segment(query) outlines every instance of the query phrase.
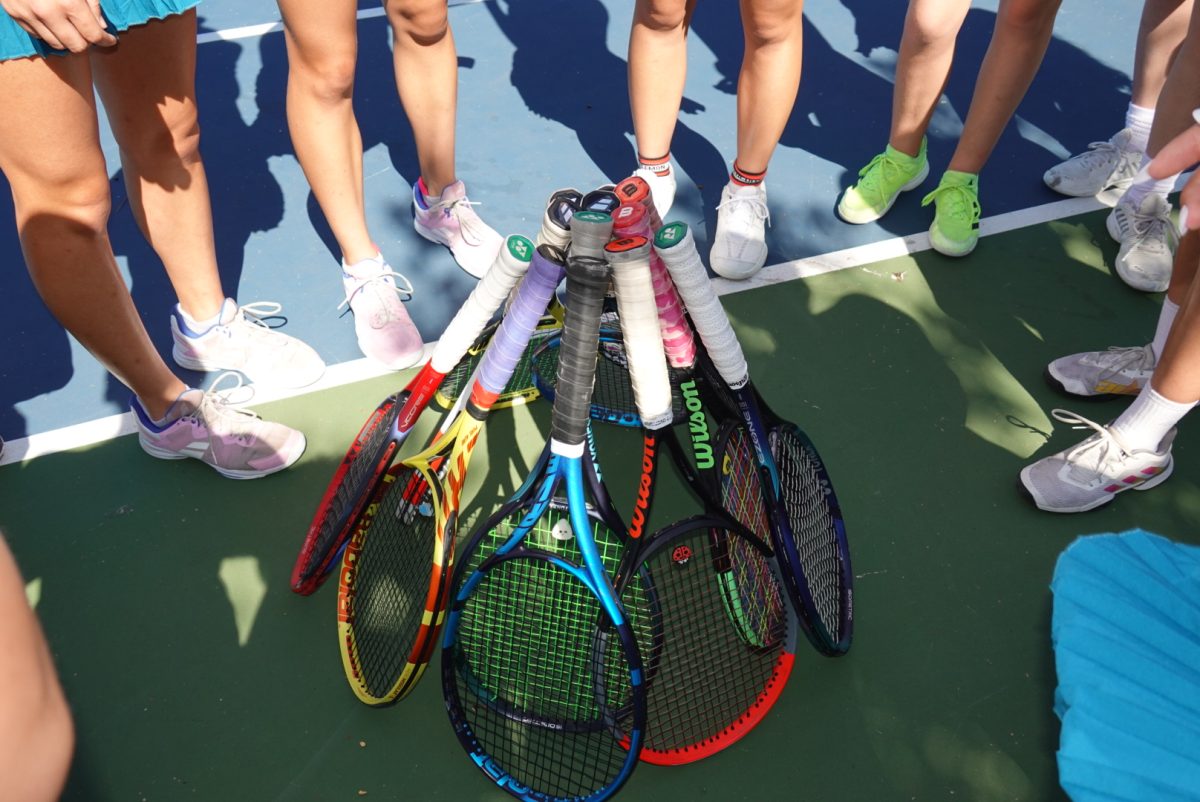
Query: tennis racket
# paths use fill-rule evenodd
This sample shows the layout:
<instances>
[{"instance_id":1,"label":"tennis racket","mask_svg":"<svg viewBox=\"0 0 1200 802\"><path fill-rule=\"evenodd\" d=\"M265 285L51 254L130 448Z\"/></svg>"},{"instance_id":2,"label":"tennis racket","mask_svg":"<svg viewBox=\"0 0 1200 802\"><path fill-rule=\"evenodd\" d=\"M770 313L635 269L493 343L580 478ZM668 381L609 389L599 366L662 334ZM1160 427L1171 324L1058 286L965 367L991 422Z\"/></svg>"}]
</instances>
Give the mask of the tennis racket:
<instances>
[{"instance_id":1,"label":"tennis racket","mask_svg":"<svg viewBox=\"0 0 1200 802\"><path fill-rule=\"evenodd\" d=\"M539 233L536 239L536 244L551 244L563 251L567 252L570 242L570 220L574 213L580 210L583 196L577 189L567 188L553 192L547 203Z\"/></svg>"},{"instance_id":2,"label":"tennis racket","mask_svg":"<svg viewBox=\"0 0 1200 802\"><path fill-rule=\"evenodd\" d=\"M509 237L493 264L444 331L429 360L402 391L384 399L370 415L354 439L336 470L319 503L292 571L291 588L301 595L311 594L324 580L350 534L357 518L445 376L461 358L526 271L533 254L533 245L527 238L513 235Z\"/></svg>"},{"instance_id":3,"label":"tennis racket","mask_svg":"<svg viewBox=\"0 0 1200 802\"><path fill-rule=\"evenodd\" d=\"M732 745L759 723L782 693L794 663L797 623L772 568L773 556L761 537L734 517L738 514L756 526L765 517L756 471L734 475L726 450L737 445L735 427L727 428L716 444L715 454L706 433L707 420L697 396L689 396L690 415L686 426L695 445L696 462L688 460L673 428L672 392L660 336L660 324L650 266L650 244L641 236L611 242L606 253L612 266L631 380L643 426L642 468L628 532L633 544L634 561L621 568L617 588L630 619L654 629L639 634L639 642L654 644L643 652L647 681L648 727L641 760L666 765L694 762ZM657 466L665 460L675 468L705 512L645 534L662 475ZM682 377L685 388L693 385L690 364ZM637 606L652 598L652 609Z\"/></svg>"},{"instance_id":4,"label":"tennis racket","mask_svg":"<svg viewBox=\"0 0 1200 802\"><path fill-rule=\"evenodd\" d=\"M442 670L447 709L455 732L473 760L492 781L517 798L532 800L604 800L614 794L636 766L645 730L645 692L640 655L633 630L614 593L600 550L620 547L619 536L588 506L585 461L589 402L601 310L609 276L607 263L585 256L571 256L567 268L567 312L550 441L534 472L509 504L504 526L509 538L460 584L444 633ZM565 542L578 549L580 563L562 557Z\"/></svg>"},{"instance_id":5,"label":"tennis racket","mask_svg":"<svg viewBox=\"0 0 1200 802\"><path fill-rule=\"evenodd\" d=\"M662 227L663 223L654 205L650 187L644 178L635 175L625 179L616 185L615 191L622 204L629 204L641 206L647 212L647 220L653 236Z\"/></svg>"},{"instance_id":6,"label":"tennis racket","mask_svg":"<svg viewBox=\"0 0 1200 802\"><path fill-rule=\"evenodd\" d=\"M668 269L705 347L699 365L714 398L713 410L721 409L744 424L763 480L764 499L771 527L771 541L786 588L810 642L824 655L843 655L850 647L853 629L853 581L849 550L841 511L825 465L809 438L795 425L772 412L750 381L746 360L729 321L711 285L687 226L679 222L660 229L654 243Z\"/></svg>"},{"instance_id":7,"label":"tennis racket","mask_svg":"<svg viewBox=\"0 0 1200 802\"><path fill-rule=\"evenodd\" d=\"M426 450L403 460L391 469L356 527L343 558L338 597L338 632L344 670L352 689L361 701L373 705L386 704L403 697L417 684L435 648L449 592L461 492L479 434L495 399L507 384L563 274L562 253L552 246L540 245L508 311L485 354L464 408Z\"/></svg>"}]
</instances>

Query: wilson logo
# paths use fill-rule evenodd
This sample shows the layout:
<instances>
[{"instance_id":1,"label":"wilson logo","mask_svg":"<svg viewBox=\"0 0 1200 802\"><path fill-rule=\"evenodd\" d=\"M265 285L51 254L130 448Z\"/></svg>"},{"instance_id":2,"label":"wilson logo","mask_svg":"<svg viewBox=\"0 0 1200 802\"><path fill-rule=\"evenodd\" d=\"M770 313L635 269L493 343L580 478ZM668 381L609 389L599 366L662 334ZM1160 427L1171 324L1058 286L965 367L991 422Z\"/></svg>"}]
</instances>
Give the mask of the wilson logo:
<instances>
[{"instance_id":1,"label":"wilson logo","mask_svg":"<svg viewBox=\"0 0 1200 802\"><path fill-rule=\"evenodd\" d=\"M693 451L698 467L702 469L707 469L712 467L714 463L709 431L707 421L699 395L694 380L689 380L680 384L685 406L689 413L689 430Z\"/></svg>"},{"instance_id":2,"label":"wilson logo","mask_svg":"<svg viewBox=\"0 0 1200 802\"><path fill-rule=\"evenodd\" d=\"M642 472L633 514L629 530L630 538L639 539L643 533L648 513L653 478L655 467L654 459L655 455L653 437L646 436L643 443Z\"/></svg>"}]
</instances>

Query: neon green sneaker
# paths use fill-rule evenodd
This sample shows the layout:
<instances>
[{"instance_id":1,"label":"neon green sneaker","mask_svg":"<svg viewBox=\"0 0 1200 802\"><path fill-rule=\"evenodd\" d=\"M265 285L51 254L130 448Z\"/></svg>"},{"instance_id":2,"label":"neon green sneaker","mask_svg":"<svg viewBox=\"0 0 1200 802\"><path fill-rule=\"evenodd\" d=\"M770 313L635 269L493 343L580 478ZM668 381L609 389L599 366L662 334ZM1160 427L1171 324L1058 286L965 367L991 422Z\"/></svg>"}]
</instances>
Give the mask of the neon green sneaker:
<instances>
[{"instance_id":1,"label":"neon green sneaker","mask_svg":"<svg viewBox=\"0 0 1200 802\"><path fill-rule=\"evenodd\" d=\"M925 180L929 172L926 154L926 142L923 137L919 153L914 157L894 149L890 144L867 165L859 171L860 180L845 191L837 207L838 214L844 221L854 224L864 224L879 219L892 207L900 192L913 189Z\"/></svg>"},{"instance_id":2,"label":"neon green sneaker","mask_svg":"<svg viewBox=\"0 0 1200 802\"><path fill-rule=\"evenodd\" d=\"M953 257L965 256L975 248L979 238L978 227L981 211L978 199L978 175L951 170L947 170L936 189L927 195L922 201L922 206L935 203L935 217L929 231L932 248L942 254Z\"/></svg>"}]
</instances>

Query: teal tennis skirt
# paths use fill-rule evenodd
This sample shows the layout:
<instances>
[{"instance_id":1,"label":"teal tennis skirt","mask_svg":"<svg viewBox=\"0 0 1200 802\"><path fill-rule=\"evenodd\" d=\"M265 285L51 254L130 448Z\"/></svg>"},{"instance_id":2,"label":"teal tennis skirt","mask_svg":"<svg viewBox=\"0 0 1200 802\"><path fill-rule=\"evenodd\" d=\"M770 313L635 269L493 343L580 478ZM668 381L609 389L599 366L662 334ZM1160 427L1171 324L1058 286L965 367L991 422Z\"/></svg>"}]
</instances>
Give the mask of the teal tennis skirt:
<instances>
[{"instance_id":1,"label":"teal tennis skirt","mask_svg":"<svg viewBox=\"0 0 1200 802\"><path fill-rule=\"evenodd\" d=\"M108 30L120 32L155 19L161 19L176 15L195 7L201 0L101 0L102 11L108 23ZM43 41L29 34L16 23L4 10L0 7L0 61L34 56L65 55L68 51L53 49Z\"/></svg>"}]
</instances>

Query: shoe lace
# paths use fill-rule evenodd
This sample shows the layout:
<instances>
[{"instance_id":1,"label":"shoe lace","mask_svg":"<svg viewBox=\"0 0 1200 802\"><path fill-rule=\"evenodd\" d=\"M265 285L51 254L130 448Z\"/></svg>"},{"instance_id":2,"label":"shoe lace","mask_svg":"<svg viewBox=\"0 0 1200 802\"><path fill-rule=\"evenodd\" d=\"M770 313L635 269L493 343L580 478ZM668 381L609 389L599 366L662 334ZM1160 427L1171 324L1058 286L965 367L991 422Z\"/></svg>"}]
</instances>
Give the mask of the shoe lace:
<instances>
[{"instance_id":1,"label":"shoe lace","mask_svg":"<svg viewBox=\"0 0 1200 802\"><path fill-rule=\"evenodd\" d=\"M482 205L482 202L471 201L465 197L437 201L430 207L430 211L439 211L454 216L465 241L470 245L479 245L485 240L486 226L472 207Z\"/></svg>"},{"instance_id":2,"label":"shoe lace","mask_svg":"<svg viewBox=\"0 0 1200 802\"><path fill-rule=\"evenodd\" d=\"M967 185L949 184L940 185L922 199L922 207L936 202L938 211L953 218L965 218L968 224L973 226L978 222L981 215L981 206L976 192Z\"/></svg>"},{"instance_id":3,"label":"shoe lace","mask_svg":"<svg viewBox=\"0 0 1200 802\"><path fill-rule=\"evenodd\" d=\"M398 318L390 303L386 302L390 296L389 290L402 296L401 303L411 300L415 293L414 289L410 281L403 275L389 268L375 275L356 281L342 302L336 307L339 311L347 307L355 296L369 288L371 292L375 293L380 302L378 306L385 319L379 321L380 327ZM391 283L387 282L388 277L392 279Z\"/></svg>"},{"instance_id":4,"label":"shoe lace","mask_svg":"<svg viewBox=\"0 0 1200 802\"><path fill-rule=\"evenodd\" d=\"M861 169L858 174L860 178L857 187L860 193L871 192L882 196L884 186L888 185L890 176L897 179L905 179L905 172L901 164L894 159L886 151L876 155L868 164ZM896 181L897 185L903 181Z\"/></svg>"},{"instance_id":5,"label":"shoe lace","mask_svg":"<svg viewBox=\"0 0 1200 802\"><path fill-rule=\"evenodd\" d=\"M203 394L199 403L192 411L181 417L193 423L235 438L239 442L245 445L251 444L256 438L255 432L260 416L251 410L234 407L231 397L240 390L247 390L246 399L237 403L247 403L253 394L253 388L245 384L240 374L230 371L220 374ZM234 385L222 390L222 384L228 384L231 379Z\"/></svg>"},{"instance_id":6,"label":"shoe lace","mask_svg":"<svg viewBox=\"0 0 1200 802\"><path fill-rule=\"evenodd\" d=\"M1073 429L1094 431L1093 435L1066 453L1064 459L1071 467L1071 473L1077 476L1081 474L1085 479L1093 479L1097 475L1105 476L1110 472L1104 471L1109 464L1122 462L1132 451L1109 428L1067 410L1054 409L1051 414L1056 420L1070 425Z\"/></svg>"},{"instance_id":7,"label":"shoe lace","mask_svg":"<svg viewBox=\"0 0 1200 802\"><path fill-rule=\"evenodd\" d=\"M1143 369L1154 366L1155 359L1150 345L1127 347L1111 346L1096 358L1096 365L1103 369L1102 378L1106 378L1120 373L1128 368Z\"/></svg>"},{"instance_id":8,"label":"shoe lace","mask_svg":"<svg viewBox=\"0 0 1200 802\"><path fill-rule=\"evenodd\" d=\"M771 223L770 212L765 202L758 196L751 197L749 196L729 195L722 200L715 209L719 212L723 209L728 208L735 219L739 221L747 217L751 217L758 221L765 221L769 227Z\"/></svg>"},{"instance_id":9,"label":"shoe lace","mask_svg":"<svg viewBox=\"0 0 1200 802\"><path fill-rule=\"evenodd\" d=\"M1087 150L1075 156L1071 160L1089 170L1095 167L1103 166L1110 162L1121 158L1123 149L1108 141L1090 142Z\"/></svg>"},{"instance_id":10,"label":"shoe lace","mask_svg":"<svg viewBox=\"0 0 1200 802\"><path fill-rule=\"evenodd\" d=\"M1168 238L1174 232L1170 227L1170 219L1165 213L1145 214L1134 208L1124 209L1129 227L1129 237L1133 243L1139 244L1152 243L1156 244L1161 243L1166 244Z\"/></svg>"}]
</instances>

